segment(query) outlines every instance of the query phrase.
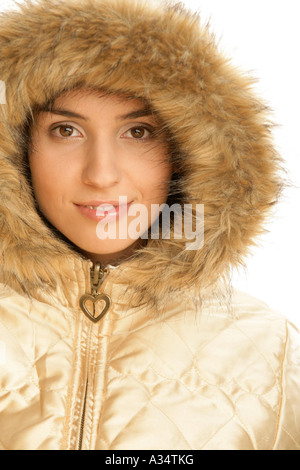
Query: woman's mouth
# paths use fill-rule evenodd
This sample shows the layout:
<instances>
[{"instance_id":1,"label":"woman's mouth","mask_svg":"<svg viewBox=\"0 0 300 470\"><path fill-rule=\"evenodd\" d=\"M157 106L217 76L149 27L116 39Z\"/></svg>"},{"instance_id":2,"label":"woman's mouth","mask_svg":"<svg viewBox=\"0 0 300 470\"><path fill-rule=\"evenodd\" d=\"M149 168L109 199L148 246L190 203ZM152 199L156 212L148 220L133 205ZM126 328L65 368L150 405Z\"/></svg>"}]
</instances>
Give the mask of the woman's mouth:
<instances>
[{"instance_id":1,"label":"woman's mouth","mask_svg":"<svg viewBox=\"0 0 300 470\"><path fill-rule=\"evenodd\" d=\"M123 204L116 203L114 204L110 202L109 203L105 202L106 203L101 203L75 204L78 208L81 213L90 219L99 222L103 222L107 223L111 221L115 221L120 218L126 214L131 203L121 203Z\"/></svg>"}]
</instances>

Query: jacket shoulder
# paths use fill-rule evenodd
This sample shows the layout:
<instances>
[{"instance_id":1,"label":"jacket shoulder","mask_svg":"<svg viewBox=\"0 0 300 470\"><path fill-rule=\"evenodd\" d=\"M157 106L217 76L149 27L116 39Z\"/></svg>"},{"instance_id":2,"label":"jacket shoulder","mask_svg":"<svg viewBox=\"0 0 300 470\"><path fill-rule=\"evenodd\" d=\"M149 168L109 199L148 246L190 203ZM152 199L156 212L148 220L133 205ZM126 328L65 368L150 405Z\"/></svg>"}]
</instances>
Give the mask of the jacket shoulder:
<instances>
[{"instance_id":1,"label":"jacket shoulder","mask_svg":"<svg viewBox=\"0 0 300 470\"><path fill-rule=\"evenodd\" d=\"M281 313L272 309L264 302L240 291L235 291L233 298L233 307L237 316L236 326L240 328L243 334L251 338L255 347L260 353L269 369L273 369L274 375L278 383L279 393L276 436L273 445L273 449L280 450L300 450L300 380L300 329Z\"/></svg>"},{"instance_id":2,"label":"jacket shoulder","mask_svg":"<svg viewBox=\"0 0 300 470\"><path fill-rule=\"evenodd\" d=\"M234 290L231 303L231 309L233 325L244 337L248 337L266 358L270 358L274 355L274 359L281 357L281 361L278 361L277 370L281 370L287 345L291 340L289 333L290 329L294 331L293 342L299 343L300 339L300 333L298 328L282 313L272 308L265 302L239 290Z\"/></svg>"},{"instance_id":3,"label":"jacket shoulder","mask_svg":"<svg viewBox=\"0 0 300 470\"><path fill-rule=\"evenodd\" d=\"M263 324L270 325L270 333L278 332L278 334L283 333L286 337L288 325L292 325L292 322L281 312L272 308L265 302L251 295L234 288L231 300L231 304L230 306L232 315L236 320L241 322L250 320L254 324ZM266 336L268 333L266 330L265 332ZM297 327L293 325L293 327L297 329Z\"/></svg>"},{"instance_id":4,"label":"jacket shoulder","mask_svg":"<svg viewBox=\"0 0 300 470\"><path fill-rule=\"evenodd\" d=\"M285 321L283 320L287 320L283 313L273 309L265 302L249 294L234 288L232 296L232 306L234 314L238 316L244 316L251 315L254 320L258 316L265 319L266 321L270 320L271 321L275 319Z\"/></svg>"}]
</instances>

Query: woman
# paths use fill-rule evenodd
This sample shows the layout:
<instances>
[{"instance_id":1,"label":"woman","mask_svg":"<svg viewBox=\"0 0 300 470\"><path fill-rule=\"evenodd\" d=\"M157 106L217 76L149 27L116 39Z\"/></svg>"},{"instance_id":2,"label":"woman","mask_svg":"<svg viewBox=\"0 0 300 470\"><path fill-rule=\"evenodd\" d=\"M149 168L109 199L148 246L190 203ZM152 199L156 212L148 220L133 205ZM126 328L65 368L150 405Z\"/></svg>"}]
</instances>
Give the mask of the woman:
<instances>
[{"instance_id":1,"label":"woman","mask_svg":"<svg viewBox=\"0 0 300 470\"><path fill-rule=\"evenodd\" d=\"M6 85L6 104L1 106L1 262L0 337L2 352L0 383L0 444L3 449L211 449L215 450L300 449L300 389L299 332L287 319L271 311L265 304L230 287L230 269L242 263L281 191L280 160L272 145L266 107L250 91L251 80L238 73L218 51L208 30L199 26L198 18L179 7L126 0L71 0L67 2L41 0L20 5L18 11L3 13L0 24L1 52L0 78Z\"/></svg>"}]
</instances>

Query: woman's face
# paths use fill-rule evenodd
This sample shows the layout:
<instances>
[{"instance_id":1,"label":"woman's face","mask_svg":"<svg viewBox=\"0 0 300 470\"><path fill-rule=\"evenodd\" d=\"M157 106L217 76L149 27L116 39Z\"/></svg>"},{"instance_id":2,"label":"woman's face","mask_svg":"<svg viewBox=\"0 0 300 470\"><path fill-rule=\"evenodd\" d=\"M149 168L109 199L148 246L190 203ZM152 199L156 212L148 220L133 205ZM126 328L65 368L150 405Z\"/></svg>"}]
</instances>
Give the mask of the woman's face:
<instances>
[{"instance_id":1,"label":"woman's face","mask_svg":"<svg viewBox=\"0 0 300 470\"><path fill-rule=\"evenodd\" d=\"M32 147L29 153L29 161L34 192L40 209L48 221L76 245L90 259L104 263L113 263L131 254L135 248L146 242L133 233L145 233L158 214L158 210L151 215L151 204L164 204L167 199L172 172L166 141L162 133L155 134L160 130L159 121L149 111L140 99L129 100L119 95L97 95L86 89L59 96L51 111L43 111L38 114L31 130ZM144 209L140 212L134 211L134 204L142 204ZM105 239L105 233L110 237Z\"/></svg>"}]
</instances>

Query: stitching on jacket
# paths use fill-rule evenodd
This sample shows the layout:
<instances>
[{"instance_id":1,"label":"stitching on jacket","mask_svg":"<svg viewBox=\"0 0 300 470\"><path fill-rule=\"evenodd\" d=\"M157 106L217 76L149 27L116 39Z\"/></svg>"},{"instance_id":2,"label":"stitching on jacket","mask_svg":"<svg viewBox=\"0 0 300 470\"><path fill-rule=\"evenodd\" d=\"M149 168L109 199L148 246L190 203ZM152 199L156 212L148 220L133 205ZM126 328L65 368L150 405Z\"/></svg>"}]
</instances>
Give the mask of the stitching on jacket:
<instances>
[{"instance_id":1,"label":"stitching on jacket","mask_svg":"<svg viewBox=\"0 0 300 470\"><path fill-rule=\"evenodd\" d=\"M237 418L240 422L242 426L241 426L245 431L250 439L251 442L253 447L253 450L257 450L258 448L257 441L256 443L255 436L252 435L251 431L249 431L247 426L244 421L241 417L236 408L235 409L235 413Z\"/></svg>"},{"instance_id":2,"label":"stitching on jacket","mask_svg":"<svg viewBox=\"0 0 300 470\"><path fill-rule=\"evenodd\" d=\"M194 354L191 352L186 343L178 333L167 323L168 328L172 330L174 334L176 334L186 346L192 357L191 364L194 368L202 382L206 383L208 385L216 388L223 392L230 400L230 398L226 391L221 387L215 384L210 382L203 377L195 363L195 359L200 352L206 347L208 343L205 344L196 350ZM274 374L275 378L274 383L270 386L270 390L274 388L274 386L278 385L278 381L276 379L276 375L269 363L255 344L252 339L245 334L244 331L238 328L241 334L247 336L247 337L255 347L260 354L271 369ZM232 321L214 337L210 339L209 344L210 344L227 330L232 327L235 327L235 321ZM191 392L194 392L180 379L176 380L181 383ZM259 398L263 398L264 395L253 392L250 393L256 396ZM231 378L235 381L242 390L240 383L236 382L234 377ZM190 373L190 369L182 376L183 377ZM160 377L163 374L158 373L154 368L152 368ZM247 370L248 365L246 365L244 370ZM249 391L244 390L245 393L249 393ZM267 399L266 402L270 405ZM269 389L268 391L264 393L268 393Z\"/></svg>"},{"instance_id":3,"label":"stitching on jacket","mask_svg":"<svg viewBox=\"0 0 300 470\"><path fill-rule=\"evenodd\" d=\"M183 438L184 440L188 445L191 450L193 449L193 445L189 443L189 442L185 436L182 431L178 426L171 418L171 417L166 414L163 410L156 405L154 404L152 400L149 400L152 405L158 410L167 418L177 430Z\"/></svg>"},{"instance_id":4,"label":"stitching on jacket","mask_svg":"<svg viewBox=\"0 0 300 470\"><path fill-rule=\"evenodd\" d=\"M300 450L300 444L299 440L298 443L295 439L288 431L285 427L286 426L282 425L282 428L285 432L297 446Z\"/></svg>"},{"instance_id":5,"label":"stitching on jacket","mask_svg":"<svg viewBox=\"0 0 300 470\"><path fill-rule=\"evenodd\" d=\"M36 394L32 395L29 397L24 397L24 394L21 394L20 389L22 389L23 386L27 384L24 384L24 385L20 387L17 389L9 390L11 389L0 389L0 391L5 391L3 392L9 393L15 395L17 395L19 399L21 395L22 400L23 400L29 405L31 404L32 398L33 398L37 395ZM1 398L2 398L1 394L0 397Z\"/></svg>"},{"instance_id":6,"label":"stitching on jacket","mask_svg":"<svg viewBox=\"0 0 300 470\"><path fill-rule=\"evenodd\" d=\"M6 388L0 387L0 391L15 393L19 393L18 391L25 385L31 384L34 385L39 392L43 391L46 392L59 392L64 389L65 385L62 386L57 388L44 388L40 386L40 380L36 381L31 372L31 371L37 367L37 363L46 355L48 355L52 348L56 346L60 341L63 341L70 336L66 336L62 338L59 338L57 342L54 344L43 354L37 359L35 358L33 362L29 363L30 372L28 372L27 380L25 380L23 384L18 386L17 388ZM39 379L39 375L37 372L37 376ZM28 356L26 356L28 359L29 360ZM22 346L21 349L23 350Z\"/></svg>"},{"instance_id":7,"label":"stitching on jacket","mask_svg":"<svg viewBox=\"0 0 300 470\"><path fill-rule=\"evenodd\" d=\"M172 378L165 376L159 372L151 365L147 370L152 370L156 375L157 377L161 377L162 381L175 382L183 387L193 396L197 393L201 392L202 388L208 386L212 388L216 389L225 395L228 400L233 403L233 408L235 408L236 403L232 399L231 395L228 394L222 387L203 378L197 368L195 368L196 371L201 380L201 385L197 388L193 389L189 388L185 382L183 382L181 378L176 377ZM121 378L126 378L128 377L135 378L135 380L147 390L149 390L143 381L140 380L138 374L132 374L134 373L127 374L121 373L112 366L110 365L111 369L115 371ZM115 379L112 378L108 385ZM261 395L257 394L257 397L261 398ZM111 395L108 393L107 398Z\"/></svg>"},{"instance_id":8,"label":"stitching on jacket","mask_svg":"<svg viewBox=\"0 0 300 470\"><path fill-rule=\"evenodd\" d=\"M186 348L190 351L191 355L195 356L197 354L202 351L202 349L206 347L207 345L208 344L212 342L216 339L222 334L229 328L232 327L233 323L234 323L233 320L220 331L214 336L210 338L209 342L204 344L199 345L199 349L198 347L194 354L190 350L187 344L179 334L171 326L166 322L164 322L167 327L175 334L176 334L178 338L180 338L183 343L185 344Z\"/></svg>"},{"instance_id":9,"label":"stitching on jacket","mask_svg":"<svg viewBox=\"0 0 300 470\"><path fill-rule=\"evenodd\" d=\"M133 420L142 410L148 406L148 403L145 403L140 409L136 411L132 417L131 416L130 420L125 423L123 427L119 430L117 434L113 439L111 442L110 447L112 446L114 442L118 437L130 424Z\"/></svg>"},{"instance_id":10,"label":"stitching on jacket","mask_svg":"<svg viewBox=\"0 0 300 470\"><path fill-rule=\"evenodd\" d=\"M105 404L108 394L108 375L110 366L110 362L107 358L109 354L109 350L113 329L114 323L111 319L108 326L109 326L108 330L106 347L105 351L106 357L105 356L106 362L102 372L103 376L102 399L102 403L99 412L98 424L97 433L95 440L97 444L98 435L98 431L102 418L104 412ZM101 348L100 347L101 341L98 341L97 349L95 357L97 358L99 354ZM93 431L94 423L96 418L95 413L92 414L91 428ZM90 441L91 443L92 435Z\"/></svg>"},{"instance_id":11,"label":"stitching on jacket","mask_svg":"<svg viewBox=\"0 0 300 470\"><path fill-rule=\"evenodd\" d=\"M176 372L171 368L168 362L162 360L160 356L158 356L160 360L164 365L169 370L172 375L172 377L163 374L155 368L154 369L153 365L149 366L149 370L151 369L156 375L164 380L171 381L175 381L182 384L189 392L193 393L194 391L189 388L180 378L176 376ZM139 380L139 375L141 374L129 372L129 373L120 372L116 367L110 364L110 368L118 374L122 378L130 377L134 377L141 385L145 386L144 382ZM210 384L208 381L204 380L197 369L197 373L201 379L205 384L211 385L218 388L215 384ZM153 352L155 356L157 356L156 352L152 348L148 348ZM193 355L191 358L191 366L193 363Z\"/></svg>"},{"instance_id":12,"label":"stitching on jacket","mask_svg":"<svg viewBox=\"0 0 300 470\"><path fill-rule=\"evenodd\" d=\"M232 402L234 412L227 422L220 427L214 432L213 436L209 438L205 445L212 439L214 435L216 435L219 431L221 429L229 422L236 417L242 424L242 421L238 415L236 411L236 403L233 401L231 396L227 394L228 393L216 384L212 384L204 380L203 381L204 383L218 390L225 395L230 402ZM160 375L152 366L151 368L157 375L166 379L169 381L175 381L179 383L191 393L194 395L195 391L191 391L182 380L177 378L171 379L167 377L163 377L161 373ZM171 418L160 410L172 423L181 434L192 450L193 447L189 443L182 432L172 420ZM136 379L138 383L144 387L145 391L149 393L149 389L147 389L145 383L139 380L135 374L128 374ZM137 411L132 417L130 421L132 421L135 417L143 408L147 406L146 403L142 408ZM124 427L119 431L118 435L125 429L128 423L126 423ZM117 370L116 372L123 377L127 377L127 374L120 374ZM249 432L247 431L245 426L241 426L246 432L249 437ZM250 435L251 442L255 449L255 444L253 444L253 440ZM203 387L201 387L196 390L197 393ZM151 403L155 406L152 400ZM112 367L113 371L115 369Z\"/></svg>"},{"instance_id":13,"label":"stitching on jacket","mask_svg":"<svg viewBox=\"0 0 300 470\"><path fill-rule=\"evenodd\" d=\"M250 336L242 329L238 326L236 321L233 322L233 323L236 328L248 339L259 354L264 360L269 367L272 372L273 372L275 379L275 383L277 382L278 384L278 380L276 380L277 376L277 374L275 370L273 368L268 360L264 355ZM275 385L274 383L273 387Z\"/></svg>"},{"instance_id":14,"label":"stitching on jacket","mask_svg":"<svg viewBox=\"0 0 300 470\"><path fill-rule=\"evenodd\" d=\"M92 332L91 335L89 350L89 356L88 373L89 379L88 390L90 386L89 393L87 389L84 424L85 428L89 427L88 450L91 450L91 445L93 437L94 422L96 418L95 408L95 391L99 372L94 371L94 374L90 374L90 367L91 363L96 362L99 352L101 348L101 341L98 341L95 351L90 344L94 342L92 338L93 334ZM100 373L105 374L106 365L104 369L100 370ZM101 406L99 416L99 423L101 414ZM105 400L105 393L102 399ZM90 416L90 421L88 424L88 419ZM107 344L106 347L107 350ZM84 438L87 439L87 437Z\"/></svg>"},{"instance_id":15,"label":"stitching on jacket","mask_svg":"<svg viewBox=\"0 0 300 470\"><path fill-rule=\"evenodd\" d=\"M65 343L66 338L70 338L71 336L72 335L68 335L61 337L46 350L40 357L35 359L34 363L32 364L32 368L37 368L37 363L45 357L43 356L49 356L49 354L52 350L55 347L61 342ZM55 392L60 390L64 388L65 386L64 384L62 387L54 388L45 388L40 386L40 380L39 380L37 385L40 391L50 392L54 391ZM40 376L37 372L37 376L40 377Z\"/></svg>"},{"instance_id":16,"label":"stitching on jacket","mask_svg":"<svg viewBox=\"0 0 300 470\"><path fill-rule=\"evenodd\" d=\"M4 329L5 330L15 339L15 344L21 349L24 354L25 357L27 361L29 366L32 367L32 360L30 359L21 345L20 342L13 332L13 330L10 330L5 323L4 323L0 321L0 322Z\"/></svg>"},{"instance_id":17,"label":"stitching on jacket","mask_svg":"<svg viewBox=\"0 0 300 470\"><path fill-rule=\"evenodd\" d=\"M251 392L243 387L241 383L236 380L235 381L235 377L232 378L233 383L235 383L244 394L247 395L247 394L255 397L259 399L269 406L275 414L276 406L275 409L265 396L264 398L264 395L268 395L277 385L277 383L276 383L268 390L263 394L252 391Z\"/></svg>"},{"instance_id":18,"label":"stitching on jacket","mask_svg":"<svg viewBox=\"0 0 300 470\"><path fill-rule=\"evenodd\" d=\"M212 436L210 436L208 440L203 443L199 449L200 450L201 450L208 445L209 442L225 427L235 418L235 414L233 414L229 419L214 432Z\"/></svg>"},{"instance_id":19,"label":"stitching on jacket","mask_svg":"<svg viewBox=\"0 0 300 470\"><path fill-rule=\"evenodd\" d=\"M241 427L246 433L249 437L251 441L253 448L256 450L257 446L253 438L247 428L247 427L244 422L241 418L236 408L237 404L227 392L222 389L222 388L215 385L215 388L217 388L226 395L227 398L232 404L234 412L227 422L220 426L215 432L206 442L201 448L205 447L223 428L229 424L229 422L236 418L240 423Z\"/></svg>"},{"instance_id":20,"label":"stitching on jacket","mask_svg":"<svg viewBox=\"0 0 300 470\"><path fill-rule=\"evenodd\" d=\"M172 377L168 377L159 372L152 366L152 370L159 376L164 378L168 380L175 380L183 385L191 392L192 392L183 381L176 376L176 372L171 366L169 362L164 361L158 353L148 344L147 345L152 352L154 356L158 356L159 360L171 371ZM163 322L180 340L184 345L191 356L191 365L195 364L194 363L194 359L201 350L207 346L207 343L199 348L193 353L190 349L187 344L179 334L172 328L167 323ZM212 384L205 380L200 373L199 369L195 365L195 370L196 370L198 375L201 379L205 383L223 390L215 384ZM221 331L208 342L210 343L213 341L226 330L232 326L232 321L226 328ZM110 367L117 373L122 376L127 376L118 371L115 367L110 364ZM113 352L115 353L119 349L119 345ZM135 338L136 341L142 341L138 338ZM146 344L142 342L143 346ZM129 375L135 375L134 373ZM128 337L123 340L127 339L128 341ZM189 373L190 370L186 372Z\"/></svg>"},{"instance_id":21,"label":"stitching on jacket","mask_svg":"<svg viewBox=\"0 0 300 470\"><path fill-rule=\"evenodd\" d=\"M223 393L229 398L230 398L226 391L221 387L216 384L211 382L204 378L199 369L195 363L195 357L197 360L197 355L199 352L199 348L194 354L187 348L191 355L191 359L190 366L186 373L180 378L176 376L174 378L174 370L171 368L169 362L163 361L159 355L159 359L170 371L172 377L164 375L161 371L158 371L152 364L150 368L154 371L157 376L169 381L175 381L185 387L190 393L194 393L201 390L202 386L195 389L191 389L182 379L184 377L189 374L192 366L194 366L194 369L203 384L208 385L215 388L219 390ZM130 373L130 374L120 372L116 367L110 364L111 369L115 371L119 376L124 378L129 376L134 377L140 384L144 385L144 383L139 380L139 374ZM262 394L252 392L250 393L262 399ZM277 384L276 380L271 384L270 389L272 389ZM149 347L150 350L156 355L156 351ZM186 347L187 346L181 337L177 335L184 343ZM249 393L250 392L244 389L245 393ZM213 341L219 334L211 340ZM239 383L235 381L239 386L240 387ZM244 335L243 331L240 332ZM258 351L260 349L256 348ZM245 369L248 367L246 365ZM267 401L268 405L270 403ZM176 332L173 333L177 334ZM206 345L202 346L205 347ZM231 379L234 380L234 378Z\"/></svg>"},{"instance_id":22,"label":"stitching on jacket","mask_svg":"<svg viewBox=\"0 0 300 470\"><path fill-rule=\"evenodd\" d=\"M283 356L281 366L281 374L280 387L281 391L280 402L280 408L278 414L277 425L277 429L275 437L272 448L274 449L279 434L280 428L280 424L282 415L283 403L283 390L284 370L284 365L286 356L288 340L289 339L288 332L288 328L287 321L285 321L286 331L286 340L284 348Z\"/></svg>"},{"instance_id":23,"label":"stitching on jacket","mask_svg":"<svg viewBox=\"0 0 300 470\"><path fill-rule=\"evenodd\" d=\"M165 416L168 421L170 421L183 438L191 450L193 447L188 441L181 430L178 427L174 421L157 406L151 399L151 397L148 397L148 402L146 403L138 410L135 413L130 419L130 420L126 422L124 426L118 431L118 433L113 440L110 445L110 447L112 446L114 442L118 437L131 423L137 416L140 412L146 408L148 408L149 404L150 404L154 407Z\"/></svg>"}]
</instances>

